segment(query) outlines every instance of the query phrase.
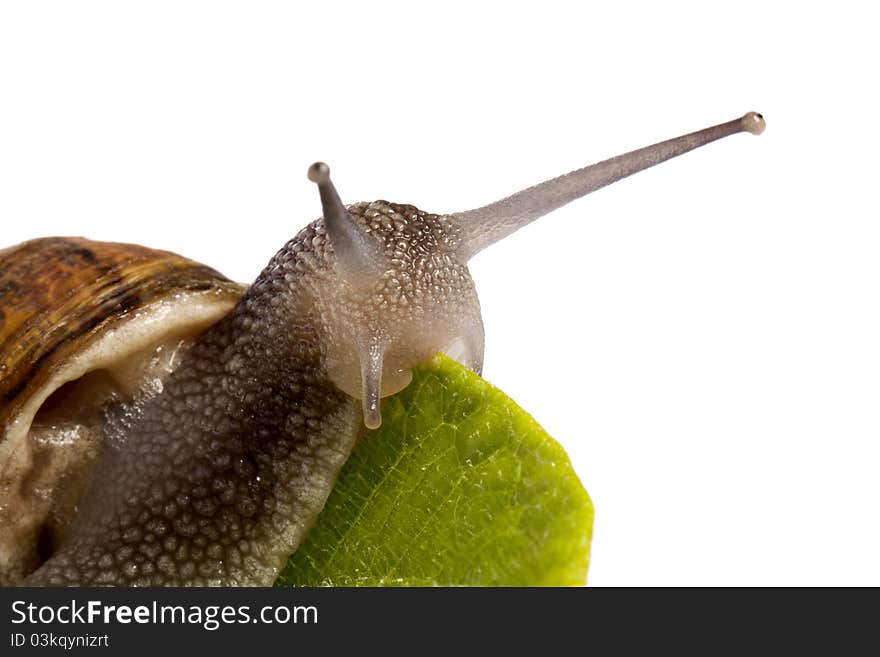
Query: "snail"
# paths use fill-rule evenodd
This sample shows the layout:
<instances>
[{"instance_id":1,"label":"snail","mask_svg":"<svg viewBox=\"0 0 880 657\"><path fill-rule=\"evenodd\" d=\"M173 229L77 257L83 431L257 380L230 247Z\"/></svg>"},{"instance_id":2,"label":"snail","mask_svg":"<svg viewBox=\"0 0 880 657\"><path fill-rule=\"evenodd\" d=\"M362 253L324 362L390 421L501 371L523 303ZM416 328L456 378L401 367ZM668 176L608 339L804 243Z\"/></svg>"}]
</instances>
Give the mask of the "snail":
<instances>
[{"instance_id":1,"label":"snail","mask_svg":"<svg viewBox=\"0 0 880 657\"><path fill-rule=\"evenodd\" d=\"M318 187L323 214L284 245L250 286L236 284L211 268L171 253L138 246L67 238L40 238L0 251L0 581L5 585L271 585L322 509L339 470L363 430L381 425L380 400L410 383L412 368L442 351L479 374L483 363L484 337L479 302L466 264L476 253L537 218L596 189L719 138L741 132L762 133L765 121L752 111L741 118L631 152L555 178L478 209L448 214L429 214L409 205L380 201L343 206L324 163L312 164L307 175Z\"/></svg>"}]
</instances>

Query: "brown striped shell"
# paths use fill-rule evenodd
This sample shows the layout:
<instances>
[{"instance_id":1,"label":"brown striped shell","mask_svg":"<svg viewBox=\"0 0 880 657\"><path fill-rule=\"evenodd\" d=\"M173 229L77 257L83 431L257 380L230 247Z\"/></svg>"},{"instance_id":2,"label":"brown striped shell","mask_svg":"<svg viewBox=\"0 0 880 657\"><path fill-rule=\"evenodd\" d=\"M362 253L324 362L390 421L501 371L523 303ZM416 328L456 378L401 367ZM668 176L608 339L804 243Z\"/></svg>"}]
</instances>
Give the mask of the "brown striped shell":
<instances>
[{"instance_id":1,"label":"brown striped shell","mask_svg":"<svg viewBox=\"0 0 880 657\"><path fill-rule=\"evenodd\" d=\"M49 518L63 503L63 486L71 484L71 470L81 470L94 444L71 445L63 440L42 441L34 435L41 407L50 406L62 387L100 370L111 372L119 389L140 385L140 377L156 349L196 334L229 312L245 288L210 268L175 254L135 245L91 241L81 238L45 238L26 242L0 251L0 584L28 568Z\"/></svg>"}]
</instances>

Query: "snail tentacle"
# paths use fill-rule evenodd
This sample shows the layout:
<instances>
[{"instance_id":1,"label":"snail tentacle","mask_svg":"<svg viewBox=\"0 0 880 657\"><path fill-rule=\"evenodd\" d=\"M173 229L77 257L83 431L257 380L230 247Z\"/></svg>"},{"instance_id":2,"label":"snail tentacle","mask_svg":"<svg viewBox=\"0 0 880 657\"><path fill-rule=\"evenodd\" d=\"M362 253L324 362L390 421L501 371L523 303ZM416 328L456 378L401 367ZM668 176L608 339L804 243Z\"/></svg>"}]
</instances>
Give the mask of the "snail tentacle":
<instances>
[{"instance_id":1,"label":"snail tentacle","mask_svg":"<svg viewBox=\"0 0 880 657\"><path fill-rule=\"evenodd\" d=\"M645 169L719 139L742 132L760 135L765 127L763 116L755 112L749 112L739 118L701 130L635 150L565 174L521 191L498 201L476 209L450 214L451 219L461 226L463 234L462 257L467 260L478 252L535 220L568 203L603 187Z\"/></svg>"}]
</instances>

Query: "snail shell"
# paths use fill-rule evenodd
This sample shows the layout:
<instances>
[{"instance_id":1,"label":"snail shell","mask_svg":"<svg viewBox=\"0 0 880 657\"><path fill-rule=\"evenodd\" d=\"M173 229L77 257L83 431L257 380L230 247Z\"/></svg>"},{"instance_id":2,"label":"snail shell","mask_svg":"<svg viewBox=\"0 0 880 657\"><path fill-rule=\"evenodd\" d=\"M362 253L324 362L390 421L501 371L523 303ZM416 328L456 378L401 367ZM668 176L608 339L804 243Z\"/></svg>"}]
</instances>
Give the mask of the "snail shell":
<instances>
[{"instance_id":1,"label":"snail shell","mask_svg":"<svg viewBox=\"0 0 880 657\"><path fill-rule=\"evenodd\" d=\"M115 397L131 396L146 385L159 386L172 367L174 356L190 338L230 311L245 288L228 280L215 270L175 254L135 245L91 241L80 238L43 238L0 251L0 528L0 584L18 581L59 544L98 451L99 402Z\"/></svg>"}]
</instances>

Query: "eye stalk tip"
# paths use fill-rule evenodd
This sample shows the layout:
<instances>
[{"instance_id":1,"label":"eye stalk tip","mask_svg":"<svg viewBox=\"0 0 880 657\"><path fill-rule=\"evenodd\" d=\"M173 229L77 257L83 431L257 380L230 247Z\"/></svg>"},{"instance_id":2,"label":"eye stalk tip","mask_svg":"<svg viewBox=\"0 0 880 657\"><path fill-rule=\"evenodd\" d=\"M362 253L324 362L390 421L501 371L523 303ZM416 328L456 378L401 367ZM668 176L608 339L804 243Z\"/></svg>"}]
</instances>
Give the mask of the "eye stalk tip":
<instances>
[{"instance_id":1,"label":"eye stalk tip","mask_svg":"<svg viewBox=\"0 0 880 657\"><path fill-rule=\"evenodd\" d=\"M322 162L314 162L309 168L307 174L309 180L319 185L328 181L329 181L330 169L328 165Z\"/></svg>"},{"instance_id":2,"label":"eye stalk tip","mask_svg":"<svg viewBox=\"0 0 880 657\"><path fill-rule=\"evenodd\" d=\"M755 112L748 112L741 118L741 123L744 130L755 135L760 135L765 130L766 124L762 114Z\"/></svg>"}]
</instances>

